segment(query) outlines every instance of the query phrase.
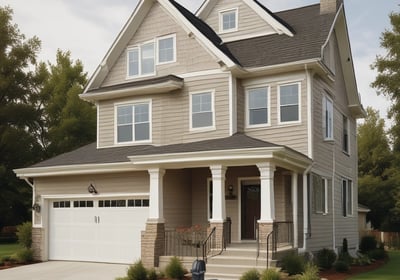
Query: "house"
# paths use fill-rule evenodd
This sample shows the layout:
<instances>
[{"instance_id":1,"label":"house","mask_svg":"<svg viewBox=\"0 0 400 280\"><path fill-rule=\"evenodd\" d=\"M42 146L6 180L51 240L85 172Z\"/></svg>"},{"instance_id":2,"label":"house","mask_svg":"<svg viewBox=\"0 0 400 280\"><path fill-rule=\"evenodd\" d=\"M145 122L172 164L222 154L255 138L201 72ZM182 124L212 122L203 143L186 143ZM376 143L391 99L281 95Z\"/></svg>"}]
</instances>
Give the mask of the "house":
<instances>
[{"instance_id":1,"label":"house","mask_svg":"<svg viewBox=\"0 0 400 280\"><path fill-rule=\"evenodd\" d=\"M372 210L366 206L359 203L358 206L358 221L359 237L360 239L364 236L368 234L372 230L371 226L371 222L369 222L367 218L367 214Z\"/></svg>"},{"instance_id":2,"label":"house","mask_svg":"<svg viewBox=\"0 0 400 280\"><path fill-rule=\"evenodd\" d=\"M161 257L167 254L168 232L199 225L208 227L207 233L215 241L210 251L237 246L257 248L258 257L265 254L267 243L283 245L299 252L314 252L324 247L340 250L343 238L347 238L351 251L358 247L356 120L365 116L357 89L343 3L339 0L323 0L314 5L273 13L256 0L206 0L195 15L173 0L140 0L137 7L95 72L81 97L97 106L97 142L26 168L15 170L18 177L27 181L33 187L33 238L35 258L42 260L62 260L131 263L140 257L146 266L158 266ZM194 241L187 239L176 245Z\"/></svg>"}]
</instances>

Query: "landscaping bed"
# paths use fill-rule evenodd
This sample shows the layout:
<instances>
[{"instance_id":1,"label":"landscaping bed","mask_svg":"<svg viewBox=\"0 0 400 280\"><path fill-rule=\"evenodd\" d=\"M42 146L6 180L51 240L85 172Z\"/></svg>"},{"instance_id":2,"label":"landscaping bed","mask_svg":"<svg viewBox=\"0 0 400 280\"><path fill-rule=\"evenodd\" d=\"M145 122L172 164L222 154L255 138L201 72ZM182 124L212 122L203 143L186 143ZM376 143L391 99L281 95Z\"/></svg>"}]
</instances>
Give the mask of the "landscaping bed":
<instances>
[{"instance_id":1,"label":"landscaping bed","mask_svg":"<svg viewBox=\"0 0 400 280\"><path fill-rule=\"evenodd\" d=\"M343 280L348 279L356 275L366 272L378 269L386 263L386 261L382 260L378 260L369 265L361 266L351 266L350 270L348 272L342 273L337 272L333 269L328 270L320 272L320 277L323 278L330 280Z\"/></svg>"}]
</instances>

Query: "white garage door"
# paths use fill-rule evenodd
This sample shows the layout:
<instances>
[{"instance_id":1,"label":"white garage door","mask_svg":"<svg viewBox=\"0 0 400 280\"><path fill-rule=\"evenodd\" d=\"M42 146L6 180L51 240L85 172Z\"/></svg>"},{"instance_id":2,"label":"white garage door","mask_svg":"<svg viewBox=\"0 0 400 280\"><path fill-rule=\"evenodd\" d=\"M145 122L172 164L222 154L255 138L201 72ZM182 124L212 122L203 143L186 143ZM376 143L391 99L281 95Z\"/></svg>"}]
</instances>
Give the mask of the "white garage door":
<instances>
[{"instance_id":1,"label":"white garage door","mask_svg":"<svg viewBox=\"0 0 400 280\"><path fill-rule=\"evenodd\" d=\"M116 263L125 263L130 264L141 258L141 231L145 230L145 224L148 217L149 209L149 199L131 199L109 199L87 200L59 200L50 202L49 221L49 260L56 260L85 261Z\"/></svg>"}]
</instances>

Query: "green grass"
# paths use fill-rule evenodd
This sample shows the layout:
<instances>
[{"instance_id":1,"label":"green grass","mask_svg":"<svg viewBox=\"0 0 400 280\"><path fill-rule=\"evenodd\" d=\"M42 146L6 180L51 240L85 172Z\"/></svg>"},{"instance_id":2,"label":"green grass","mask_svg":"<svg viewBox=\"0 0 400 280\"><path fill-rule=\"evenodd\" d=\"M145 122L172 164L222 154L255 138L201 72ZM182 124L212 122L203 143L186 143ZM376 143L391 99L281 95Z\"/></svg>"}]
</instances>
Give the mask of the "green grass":
<instances>
[{"instance_id":1,"label":"green grass","mask_svg":"<svg viewBox=\"0 0 400 280\"><path fill-rule=\"evenodd\" d=\"M20 249L21 249L21 246L19 244L15 243L16 244L0 244L0 259L4 257L10 256L14 254L14 253Z\"/></svg>"},{"instance_id":2,"label":"green grass","mask_svg":"<svg viewBox=\"0 0 400 280\"><path fill-rule=\"evenodd\" d=\"M395 280L399 279L400 271L400 251L393 251L389 252L390 261L382 267L376 270L358 275L348 279L351 280Z\"/></svg>"}]
</instances>

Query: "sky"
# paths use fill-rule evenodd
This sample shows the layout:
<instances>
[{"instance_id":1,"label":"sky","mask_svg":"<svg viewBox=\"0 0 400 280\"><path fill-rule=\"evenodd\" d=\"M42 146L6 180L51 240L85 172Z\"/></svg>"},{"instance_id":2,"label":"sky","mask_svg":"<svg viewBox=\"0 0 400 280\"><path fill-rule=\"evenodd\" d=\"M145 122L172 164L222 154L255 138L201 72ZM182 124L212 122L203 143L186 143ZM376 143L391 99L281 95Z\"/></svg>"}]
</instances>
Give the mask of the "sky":
<instances>
[{"instance_id":1,"label":"sky","mask_svg":"<svg viewBox=\"0 0 400 280\"><path fill-rule=\"evenodd\" d=\"M72 51L71 55L74 60L78 59L82 61L86 72L91 76L101 61L137 5L138 0L0 0L0 6L10 6L14 11L13 21L19 26L20 32L28 38L36 36L42 41L42 49L38 56L40 60L54 63L57 49ZM377 55L385 55L385 50L380 47L380 38L383 31L390 28L389 13L400 11L400 0L344 0L349 33L358 87L364 107L370 106L380 111L381 117L385 117L390 101L384 96L376 94L376 90L370 87L376 76L376 72L370 67ZM258 0L273 12L319 3L319 0ZM176 0L194 13L204 0Z\"/></svg>"}]
</instances>

